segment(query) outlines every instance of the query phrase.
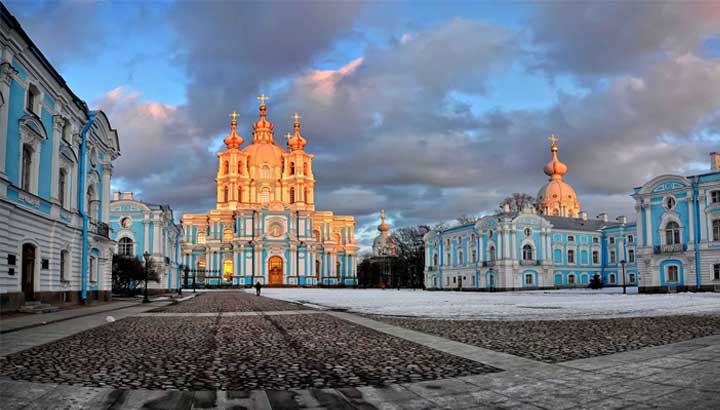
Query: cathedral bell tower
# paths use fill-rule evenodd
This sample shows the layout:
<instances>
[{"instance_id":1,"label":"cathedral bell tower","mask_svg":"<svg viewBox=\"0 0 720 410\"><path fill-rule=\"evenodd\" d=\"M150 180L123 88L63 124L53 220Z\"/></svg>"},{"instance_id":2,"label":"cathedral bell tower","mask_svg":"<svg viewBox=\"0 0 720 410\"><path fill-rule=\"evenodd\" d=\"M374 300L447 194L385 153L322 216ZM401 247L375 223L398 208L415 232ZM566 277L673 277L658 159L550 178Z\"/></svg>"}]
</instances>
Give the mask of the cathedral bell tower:
<instances>
[{"instance_id":1,"label":"cathedral bell tower","mask_svg":"<svg viewBox=\"0 0 720 410\"><path fill-rule=\"evenodd\" d=\"M284 159L283 185L284 187L283 198L290 204L302 209L314 209L314 177L312 171L312 161L313 155L308 154L303 150L308 141L300 134L300 116L296 113L292 116L294 130L293 134L287 134L287 138L288 152Z\"/></svg>"},{"instance_id":2,"label":"cathedral bell tower","mask_svg":"<svg viewBox=\"0 0 720 410\"><path fill-rule=\"evenodd\" d=\"M232 117L231 124L231 131L224 140L227 149L218 153L219 163L216 180L217 201L217 209L235 209L238 203L242 202L243 190L243 186L246 186L249 179L247 168L247 155L239 149L243 142L243 138L237 132L237 120L238 114L234 112L228 116Z\"/></svg>"}]
</instances>

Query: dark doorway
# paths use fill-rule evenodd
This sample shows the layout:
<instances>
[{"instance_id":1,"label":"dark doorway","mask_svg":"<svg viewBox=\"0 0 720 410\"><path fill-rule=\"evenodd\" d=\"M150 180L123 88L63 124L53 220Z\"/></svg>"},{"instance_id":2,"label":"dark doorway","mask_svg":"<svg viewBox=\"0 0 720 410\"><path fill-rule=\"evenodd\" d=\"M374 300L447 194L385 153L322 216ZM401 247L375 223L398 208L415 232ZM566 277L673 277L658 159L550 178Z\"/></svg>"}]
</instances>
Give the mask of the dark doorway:
<instances>
[{"instance_id":1,"label":"dark doorway","mask_svg":"<svg viewBox=\"0 0 720 410\"><path fill-rule=\"evenodd\" d=\"M34 245L30 244L24 244L22 250L22 291L26 301L30 301L34 300L34 287L35 265L36 249Z\"/></svg>"}]
</instances>

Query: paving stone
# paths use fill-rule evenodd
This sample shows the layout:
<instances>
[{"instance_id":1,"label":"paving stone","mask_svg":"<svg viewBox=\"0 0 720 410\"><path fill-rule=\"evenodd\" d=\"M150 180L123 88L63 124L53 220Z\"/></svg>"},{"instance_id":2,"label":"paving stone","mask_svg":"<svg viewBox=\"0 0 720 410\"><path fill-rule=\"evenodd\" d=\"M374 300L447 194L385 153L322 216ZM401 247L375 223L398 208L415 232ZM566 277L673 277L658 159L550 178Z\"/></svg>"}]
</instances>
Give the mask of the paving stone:
<instances>
[{"instance_id":1,"label":"paving stone","mask_svg":"<svg viewBox=\"0 0 720 410\"><path fill-rule=\"evenodd\" d=\"M241 291L232 291L228 292L211 292L198 294L198 296L189 300L155 310L155 312L182 313L205 313L228 312L250 312L273 311L287 311L308 309L303 306L298 304L264 297L259 297L252 293Z\"/></svg>"},{"instance_id":2,"label":"paving stone","mask_svg":"<svg viewBox=\"0 0 720 410\"><path fill-rule=\"evenodd\" d=\"M693 316L645 317L590 320L512 321L449 320L367 316L373 319L475 346L549 363L554 363L630 351L652 346L659 346L714 335L720 335L720 315L699 315ZM719 358L712 352L694 352L698 347L690 343L685 348L691 352L678 354L674 357L696 360L711 360ZM584 368L589 370L603 367L601 361ZM675 353L684 348L679 346L667 351Z\"/></svg>"}]
</instances>

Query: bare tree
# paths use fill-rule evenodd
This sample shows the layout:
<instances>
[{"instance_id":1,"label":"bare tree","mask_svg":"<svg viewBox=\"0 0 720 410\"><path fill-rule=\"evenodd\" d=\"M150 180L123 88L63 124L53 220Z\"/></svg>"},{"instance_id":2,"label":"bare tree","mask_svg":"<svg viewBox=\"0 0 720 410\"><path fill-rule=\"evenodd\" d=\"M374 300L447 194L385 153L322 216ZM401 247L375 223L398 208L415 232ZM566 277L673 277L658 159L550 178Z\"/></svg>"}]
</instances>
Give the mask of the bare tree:
<instances>
[{"instance_id":1,"label":"bare tree","mask_svg":"<svg viewBox=\"0 0 720 410\"><path fill-rule=\"evenodd\" d=\"M478 216L463 214L457 218L456 219L459 225L464 225L477 222L477 221L482 219Z\"/></svg>"},{"instance_id":2,"label":"bare tree","mask_svg":"<svg viewBox=\"0 0 720 410\"><path fill-rule=\"evenodd\" d=\"M536 201L532 195L526 193L522 193L516 192L505 198L499 205L501 211L507 203L509 206L511 212L519 212L528 205L534 205Z\"/></svg>"}]
</instances>

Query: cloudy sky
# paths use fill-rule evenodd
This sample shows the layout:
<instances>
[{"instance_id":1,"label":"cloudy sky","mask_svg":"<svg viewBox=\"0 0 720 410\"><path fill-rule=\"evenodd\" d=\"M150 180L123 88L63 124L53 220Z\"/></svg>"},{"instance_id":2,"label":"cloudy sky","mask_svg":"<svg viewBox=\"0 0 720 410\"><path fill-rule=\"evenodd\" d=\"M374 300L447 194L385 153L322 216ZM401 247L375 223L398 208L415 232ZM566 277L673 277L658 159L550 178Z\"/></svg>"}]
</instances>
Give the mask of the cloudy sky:
<instances>
[{"instance_id":1,"label":"cloudy sky","mask_svg":"<svg viewBox=\"0 0 720 410\"><path fill-rule=\"evenodd\" d=\"M588 213L632 214L631 188L661 173L688 174L709 169L708 152L720 149L720 2L634 2L452 3L214 2L10 2L6 4L73 89L93 107L105 110L120 134L122 154L115 167L114 189L134 191L147 201L170 204L177 212L206 212L213 206L216 153L228 128L228 112L240 111L240 132L248 142L257 113L257 94L269 94L268 110L279 139L291 129L290 113L301 112L307 151L315 154L317 208L355 215L364 244L373 235L380 208L385 208L393 226L437 222L492 210L510 192L536 193L547 177L541 171L549 157L547 137L554 132L560 139L560 157L570 168L568 179Z\"/></svg>"}]
</instances>

